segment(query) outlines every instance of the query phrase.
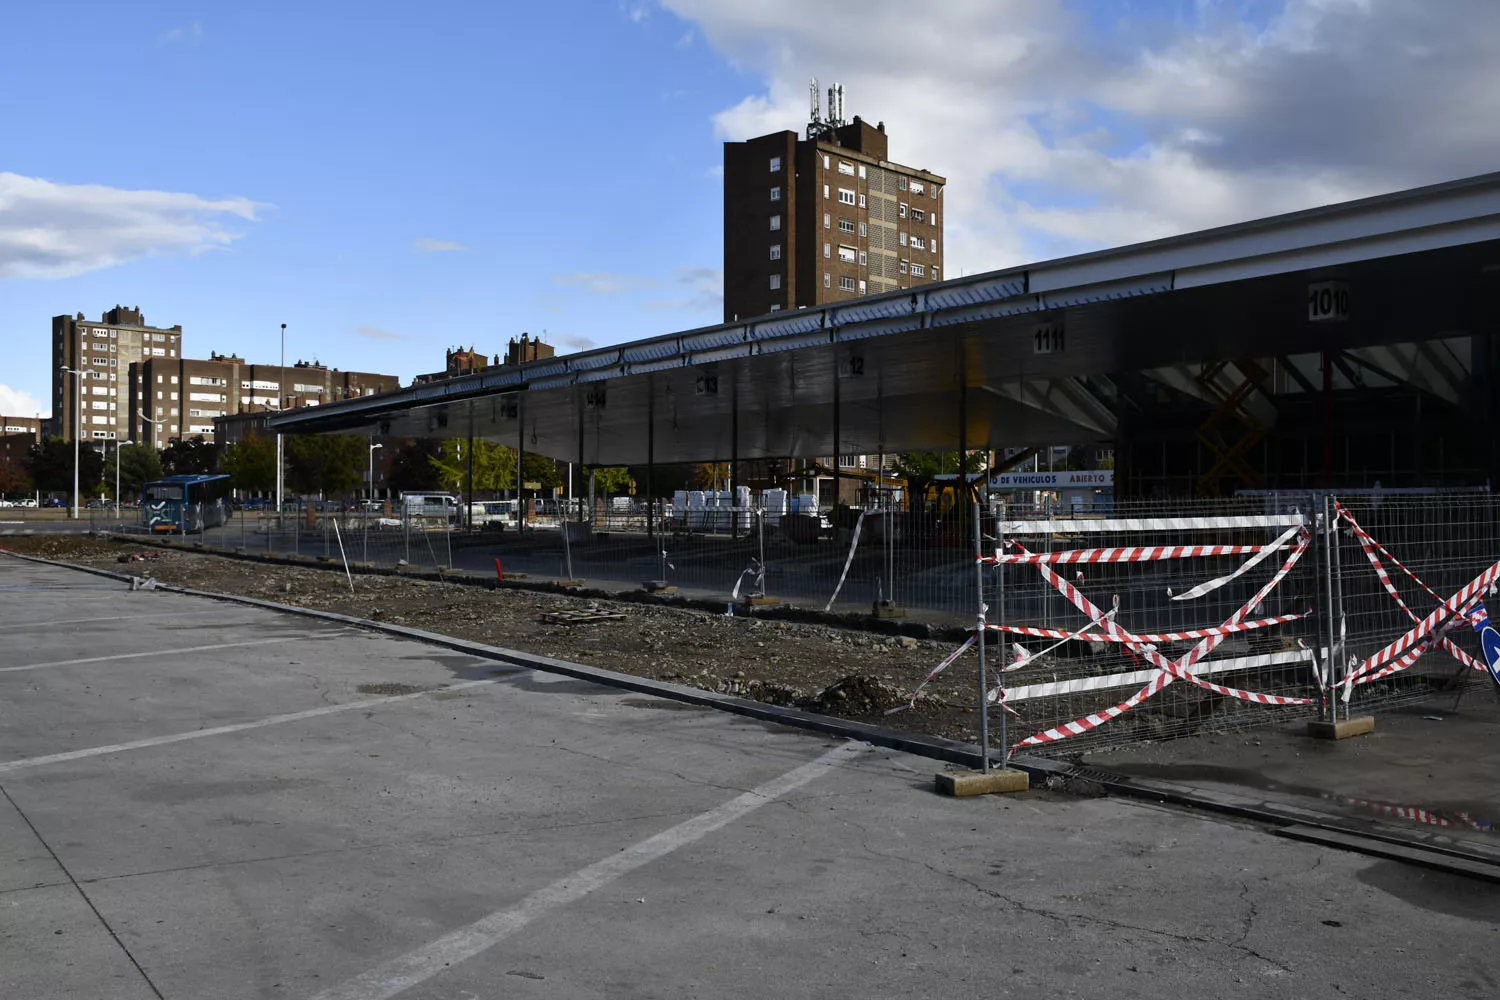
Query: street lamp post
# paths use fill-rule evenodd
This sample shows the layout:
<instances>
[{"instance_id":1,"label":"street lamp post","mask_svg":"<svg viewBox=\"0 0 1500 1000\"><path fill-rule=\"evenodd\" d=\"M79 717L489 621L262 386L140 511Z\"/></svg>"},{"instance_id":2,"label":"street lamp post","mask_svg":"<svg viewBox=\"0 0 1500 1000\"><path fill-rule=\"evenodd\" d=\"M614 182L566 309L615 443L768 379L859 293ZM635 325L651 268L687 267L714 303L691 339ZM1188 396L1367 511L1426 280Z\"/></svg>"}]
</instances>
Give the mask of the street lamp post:
<instances>
[{"instance_id":1,"label":"street lamp post","mask_svg":"<svg viewBox=\"0 0 1500 1000\"><path fill-rule=\"evenodd\" d=\"M75 406L75 421L73 477L73 500L71 518L77 520L80 516L79 475L83 379L85 372L61 365L61 370L76 376L77 396Z\"/></svg>"},{"instance_id":2,"label":"street lamp post","mask_svg":"<svg viewBox=\"0 0 1500 1000\"><path fill-rule=\"evenodd\" d=\"M276 436L276 462L277 466L276 483L276 506L278 517L282 514L284 477L283 472L284 467L283 456L283 437L279 429ZM277 403L276 408L279 413L282 409L285 396L284 388L285 366L285 333L287 324L281 323L281 350L277 384Z\"/></svg>"},{"instance_id":3,"label":"street lamp post","mask_svg":"<svg viewBox=\"0 0 1500 1000\"><path fill-rule=\"evenodd\" d=\"M362 541L363 553L363 561L368 563L368 521L372 511L375 480L374 479L374 451L383 448L383 444L371 442L369 446L369 484L367 490L367 498L366 507L363 513L363 537Z\"/></svg>"}]
</instances>

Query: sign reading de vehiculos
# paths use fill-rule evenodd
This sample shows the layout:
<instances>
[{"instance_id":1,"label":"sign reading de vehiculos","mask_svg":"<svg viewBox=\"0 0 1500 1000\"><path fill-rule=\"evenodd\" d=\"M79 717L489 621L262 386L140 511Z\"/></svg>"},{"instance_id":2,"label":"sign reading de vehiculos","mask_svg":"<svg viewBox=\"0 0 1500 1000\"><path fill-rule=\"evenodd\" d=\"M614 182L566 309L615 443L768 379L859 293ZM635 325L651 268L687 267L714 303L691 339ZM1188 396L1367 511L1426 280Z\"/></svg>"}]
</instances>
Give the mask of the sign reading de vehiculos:
<instances>
[{"instance_id":1,"label":"sign reading de vehiculos","mask_svg":"<svg viewBox=\"0 0 1500 1000\"><path fill-rule=\"evenodd\" d=\"M1025 489L1051 489L1104 488L1113 486L1113 470L1061 470L1044 472L1020 472L999 474L989 481L990 490Z\"/></svg>"}]
</instances>

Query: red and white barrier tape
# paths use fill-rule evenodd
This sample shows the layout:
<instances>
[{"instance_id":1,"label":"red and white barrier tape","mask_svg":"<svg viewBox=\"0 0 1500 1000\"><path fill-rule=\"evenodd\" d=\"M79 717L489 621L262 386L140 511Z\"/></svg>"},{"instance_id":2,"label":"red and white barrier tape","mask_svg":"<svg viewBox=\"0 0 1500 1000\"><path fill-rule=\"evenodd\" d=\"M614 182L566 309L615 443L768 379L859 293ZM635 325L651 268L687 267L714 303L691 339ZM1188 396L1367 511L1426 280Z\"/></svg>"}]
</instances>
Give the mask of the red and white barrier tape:
<instances>
[{"instance_id":1,"label":"red and white barrier tape","mask_svg":"<svg viewBox=\"0 0 1500 1000\"><path fill-rule=\"evenodd\" d=\"M1275 552L1283 549L1291 538L1299 532L1305 530L1300 526L1293 526L1272 542L1260 548L1258 552L1229 574L1202 583L1180 594L1171 594L1171 599L1175 601L1191 600L1223 587L1255 567Z\"/></svg>"},{"instance_id":2,"label":"red and white barrier tape","mask_svg":"<svg viewBox=\"0 0 1500 1000\"><path fill-rule=\"evenodd\" d=\"M965 652L975 644L978 638L978 634L969 637L934 668L930 672L913 692L910 702L906 705L886 710L884 714L888 715L914 708L918 697L927 685L961 656Z\"/></svg>"},{"instance_id":3,"label":"red and white barrier tape","mask_svg":"<svg viewBox=\"0 0 1500 1000\"><path fill-rule=\"evenodd\" d=\"M1298 614L1290 614L1227 625L1167 633L1147 633L1135 634L1131 638L1153 643L1192 641L1216 635L1226 635L1269 627L1307 617L1311 611ZM1014 634L1045 638L1072 639L1094 642L1121 642L1130 641L1118 636L1082 631L1069 633L1062 630L1037 627L990 624L987 629Z\"/></svg>"},{"instance_id":4,"label":"red and white barrier tape","mask_svg":"<svg viewBox=\"0 0 1500 1000\"><path fill-rule=\"evenodd\" d=\"M1477 576L1411 629L1367 659L1335 686L1352 686L1361 677L1373 672L1401 656L1420 642L1463 607L1488 592L1500 577L1500 560Z\"/></svg>"},{"instance_id":5,"label":"red and white barrier tape","mask_svg":"<svg viewBox=\"0 0 1500 1000\"><path fill-rule=\"evenodd\" d=\"M1420 587L1440 603L1443 599L1361 527L1350 512L1340 504L1335 504L1336 513L1348 523L1359 542L1383 587L1413 622L1420 620L1405 602L1391 580L1377 552L1382 553ZM1442 648L1460 662L1476 670L1485 671L1485 666L1444 636L1439 643ZM1387 675L1387 671L1381 671L1382 676Z\"/></svg>"},{"instance_id":6,"label":"red and white barrier tape","mask_svg":"<svg viewBox=\"0 0 1500 1000\"><path fill-rule=\"evenodd\" d=\"M1186 673L1186 668L1191 666L1221 644L1227 635L1207 636L1173 665L1161 657L1151 648L1127 644L1125 649L1140 653L1161 669L1147 685L1130 698L1110 708L1037 734L1015 745L1043 745L1087 732L1115 718L1149 698L1178 678L1174 671L1182 671L1186 677L1202 686L1225 693L1236 689L1221 688ZM1230 625L1240 622L1282 581L1309 548L1312 538L1311 533L1304 530L1289 556L1274 576L1224 623ZM1083 607L1074 602L1087 615L1092 605L1043 564L1040 569L1054 586L1064 585L1088 607ZM1279 704L1308 704L1312 699L1285 699L1268 703Z\"/></svg>"},{"instance_id":7,"label":"red and white barrier tape","mask_svg":"<svg viewBox=\"0 0 1500 1000\"><path fill-rule=\"evenodd\" d=\"M1257 553L1264 548L1260 545L1198 545L1194 546L1158 546L1082 549L1043 553L1008 554L998 551L994 556L980 557L981 562L993 564L1030 565L1043 563L1058 564L1084 564L1142 562Z\"/></svg>"}]
</instances>

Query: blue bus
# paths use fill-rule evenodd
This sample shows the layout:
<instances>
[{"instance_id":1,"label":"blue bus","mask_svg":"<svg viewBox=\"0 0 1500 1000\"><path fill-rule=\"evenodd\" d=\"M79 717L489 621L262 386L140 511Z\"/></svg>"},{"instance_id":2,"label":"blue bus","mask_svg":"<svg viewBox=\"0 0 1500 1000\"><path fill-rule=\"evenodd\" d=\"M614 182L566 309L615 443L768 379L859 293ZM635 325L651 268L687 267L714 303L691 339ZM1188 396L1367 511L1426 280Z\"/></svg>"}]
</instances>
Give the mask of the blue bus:
<instances>
[{"instance_id":1,"label":"blue bus","mask_svg":"<svg viewBox=\"0 0 1500 1000\"><path fill-rule=\"evenodd\" d=\"M221 474L191 474L170 476L145 484L142 489L141 506L143 526L152 533L178 533L201 532L206 528L223 525L228 520L230 511L230 476Z\"/></svg>"}]
</instances>

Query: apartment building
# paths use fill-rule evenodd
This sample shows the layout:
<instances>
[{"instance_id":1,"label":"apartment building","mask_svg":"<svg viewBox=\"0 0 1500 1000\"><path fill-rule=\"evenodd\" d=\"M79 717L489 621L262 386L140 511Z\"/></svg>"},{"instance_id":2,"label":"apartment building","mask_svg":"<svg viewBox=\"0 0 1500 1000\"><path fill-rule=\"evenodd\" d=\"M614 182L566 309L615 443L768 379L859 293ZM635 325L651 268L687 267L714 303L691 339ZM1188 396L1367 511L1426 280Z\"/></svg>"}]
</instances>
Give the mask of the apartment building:
<instances>
[{"instance_id":1,"label":"apartment building","mask_svg":"<svg viewBox=\"0 0 1500 1000\"><path fill-rule=\"evenodd\" d=\"M174 438L188 438L200 435L211 442L215 440L215 419L230 415L259 410L289 409L368 395L401 387L398 375L346 371L303 360L287 367L249 364L240 356L211 353L210 359L152 358L133 364L128 371L129 413L134 416L133 439L163 447Z\"/></svg>"},{"instance_id":2,"label":"apartment building","mask_svg":"<svg viewBox=\"0 0 1500 1000\"><path fill-rule=\"evenodd\" d=\"M872 126L858 116L846 122L842 86L830 87L828 116L822 114L817 83L813 80L811 119L804 139L789 130L724 145L724 319L726 323L771 312L882 294L942 279L945 177L891 161L884 121Z\"/></svg>"},{"instance_id":3,"label":"apartment building","mask_svg":"<svg viewBox=\"0 0 1500 1000\"><path fill-rule=\"evenodd\" d=\"M178 360L182 353L182 326L163 328L148 326L139 308L117 306L103 313L99 322L85 320L83 313L52 318L53 369L52 374L52 418L48 429L71 441L77 430L84 441L98 442L127 439L131 433L129 366L149 359ZM83 373L78 384L64 367Z\"/></svg>"}]
</instances>

